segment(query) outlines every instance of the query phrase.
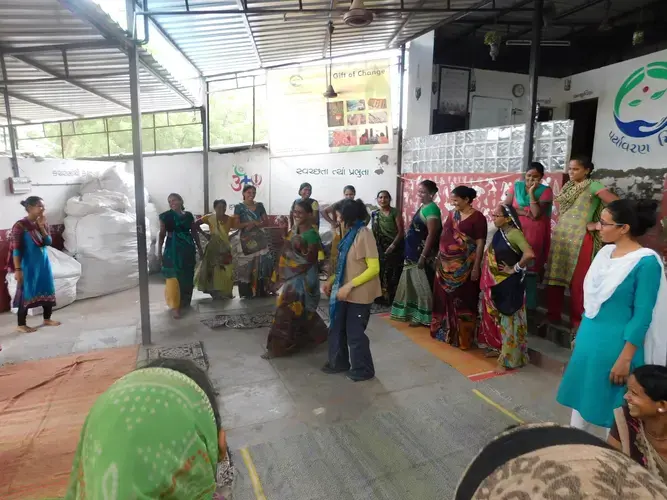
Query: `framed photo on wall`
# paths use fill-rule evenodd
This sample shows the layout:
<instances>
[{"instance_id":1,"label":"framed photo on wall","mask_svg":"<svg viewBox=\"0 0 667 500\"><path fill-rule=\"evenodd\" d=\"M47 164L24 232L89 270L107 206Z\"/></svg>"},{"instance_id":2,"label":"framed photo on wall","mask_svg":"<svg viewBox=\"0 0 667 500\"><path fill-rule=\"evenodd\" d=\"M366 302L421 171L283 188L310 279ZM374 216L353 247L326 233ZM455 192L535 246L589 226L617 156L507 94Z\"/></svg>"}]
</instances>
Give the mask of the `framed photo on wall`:
<instances>
[{"instance_id":1,"label":"framed photo on wall","mask_svg":"<svg viewBox=\"0 0 667 500\"><path fill-rule=\"evenodd\" d=\"M468 113L469 95L469 89L471 73L470 68L462 68L445 66L441 66L438 96L438 114L451 115L467 117Z\"/></svg>"}]
</instances>

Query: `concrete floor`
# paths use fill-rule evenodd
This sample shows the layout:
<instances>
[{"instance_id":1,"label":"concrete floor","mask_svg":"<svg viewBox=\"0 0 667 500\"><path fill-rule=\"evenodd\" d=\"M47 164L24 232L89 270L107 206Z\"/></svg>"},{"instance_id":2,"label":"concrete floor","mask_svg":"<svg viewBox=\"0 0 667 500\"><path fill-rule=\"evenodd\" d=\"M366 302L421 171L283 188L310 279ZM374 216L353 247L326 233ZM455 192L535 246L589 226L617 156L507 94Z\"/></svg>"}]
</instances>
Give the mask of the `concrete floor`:
<instances>
[{"instance_id":1,"label":"concrete floor","mask_svg":"<svg viewBox=\"0 0 667 500\"><path fill-rule=\"evenodd\" d=\"M508 413L521 420L568 422L568 412L554 401L560 375L531 366L512 374L474 383L412 342L379 317L373 316L368 329L378 376L373 381L355 384L341 375L327 376L318 371L326 360L326 346L296 356L268 361L262 360L267 330L211 330L199 322L218 313L265 308L272 302L234 300L220 306L200 296L196 308L180 321L173 321L164 310L162 284L157 279L151 285L151 315L154 345L174 345L196 340L203 342L210 364L209 373L219 392L220 409L238 471L233 500L330 500L348 499L389 500L450 498L467 464L494 435L516 422ZM10 314L0 315L0 362L14 362L137 343L140 339L138 293L135 289L115 295L76 303L54 314L64 325L27 335L12 334L16 316Z\"/></svg>"}]
</instances>

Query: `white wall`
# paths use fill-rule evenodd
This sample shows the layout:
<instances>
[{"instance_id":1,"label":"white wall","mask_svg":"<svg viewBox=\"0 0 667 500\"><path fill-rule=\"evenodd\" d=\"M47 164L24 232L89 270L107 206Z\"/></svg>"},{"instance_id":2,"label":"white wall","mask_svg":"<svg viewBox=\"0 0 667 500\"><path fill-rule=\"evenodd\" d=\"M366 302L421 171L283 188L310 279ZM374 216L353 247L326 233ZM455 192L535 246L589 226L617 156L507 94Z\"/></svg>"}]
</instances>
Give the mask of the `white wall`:
<instances>
[{"instance_id":1,"label":"white wall","mask_svg":"<svg viewBox=\"0 0 667 500\"><path fill-rule=\"evenodd\" d=\"M143 161L144 175L144 184L157 208L159 213L169 209L167 199L170 193L176 192L182 196L187 210L195 214L204 214L204 186L202 170L203 166L203 154L199 153L189 153L160 156L144 157ZM129 161L128 167L132 172L133 162Z\"/></svg>"},{"instance_id":2,"label":"white wall","mask_svg":"<svg viewBox=\"0 0 667 500\"><path fill-rule=\"evenodd\" d=\"M404 81L408 87L408 91L405 95L406 114L404 138L419 137L431 134L431 125L432 113L431 109L433 72L434 31L425 35L410 42L407 52L407 74Z\"/></svg>"},{"instance_id":3,"label":"white wall","mask_svg":"<svg viewBox=\"0 0 667 500\"><path fill-rule=\"evenodd\" d=\"M344 185L355 185L358 198L369 204L374 203L378 191L384 189L395 195L397 183L396 151L375 151L271 158L270 163L271 174L270 195L271 214L287 214L293 201L298 197L298 187L303 182L310 182L313 187L313 197L319 201L321 205L334 203L342 198Z\"/></svg>"},{"instance_id":4,"label":"white wall","mask_svg":"<svg viewBox=\"0 0 667 500\"><path fill-rule=\"evenodd\" d=\"M667 50L572 76L570 91L564 93L566 102L574 102L595 98L599 99L596 125L593 160L598 168L625 170L636 168L667 168L667 91L657 98L655 94L667 90L667 80L644 76L644 80L624 98L619 109L622 121L642 120L653 123L663 122L663 131L643 138L633 137L619 128L614 117L614 104L620 88L624 82L633 72L646 68L647 64L661 62L667 65ZM631 101L640 101L636 106L628 106Z\"/></svg>"},{"instance_id":5,"label":"white wall","mask_svg":"<svg viewBox=\"0 0 667 500\"><path fill-rule=\"evenodd\" d=\"M32 182L32 192L26 195L14 195L10 193L9 188L8 178L13 176L10 159L6 157L0 157L0 179L3 185L0 191L0 229L8 229L26 213L24 209L19 202L32 194L43 198L47 209L47 216L50 223L59 224L63 222L65 216L64 207L67 199L77 194L83 176L89 173L99 173L114 165L125 165L121 162L83 161L48 159L19 158L18 162L21 176L30 178Z\"/></svg>"},{"instance_id":6,"label":"white wall","mask_svg":"<svg viewBox=\"0 0 667 500\"><path fill-rule=\"evenodd\" d=\"M209 189L211 204L217 199L226 199L228 206L228 213L232 214L234 205L242 201L242 182L245 176L253 182L257 191L257 200L262 202L269 213L273 213L270 208L270 197L269 186L271 182L269 170L269 155L267 149L255 149L253 150L223 154L209 153L209 174L210 184Z\"/></svg>"},{"instance_id":7,"label":"white wall","mask_svg":"<svg viewBox=\"0 0 667 500\"><path fill-rule=\"evenodd\" d=\"M529 93L529 76L525 74L512 73L475 69L474 74L476 81L476 91L470 93L469 110L473 111L473 101L476 96L501 99L510 101L515 114L509 119L511 124L525 123L527 117L529 113L528 105ZM554 110L554 119L561 119L563 114L560 110L562 106L562 91L563 85L560 79L541 77L538 82L538 101L541 106L558 108L558 111ZM525 92L523 96L518 98L513 95L512 89L517 83L524 86ZM479 123L483 125L475 128L480 128L499 125L494 123L484 124L484 120L471 116L471 123Z\"/></svg>"}]
</instances>

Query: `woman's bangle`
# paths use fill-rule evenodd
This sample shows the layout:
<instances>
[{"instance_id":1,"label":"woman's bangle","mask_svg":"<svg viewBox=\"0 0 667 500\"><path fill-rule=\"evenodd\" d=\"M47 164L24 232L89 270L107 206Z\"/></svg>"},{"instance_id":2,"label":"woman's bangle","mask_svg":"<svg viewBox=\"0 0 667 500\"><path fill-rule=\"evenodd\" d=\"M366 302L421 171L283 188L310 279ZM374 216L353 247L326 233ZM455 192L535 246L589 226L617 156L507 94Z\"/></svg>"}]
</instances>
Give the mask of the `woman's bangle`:
<instances>
[{"instance_id":1,"label":"woman's bangle","mask_svg":"<svg viewBox=\"0 0 667 500\"><path fill-rule=\"evenodd\" d=\"M516 263L514 267L514 271L515 273L519 273L524 271L527 269L520 266L519 263Z\"/></svg>"},{"instance_id":2,"label":"woman's bangle","mask_svg":"<svg viewBox=\"0 0 667 500\"><path fill-rule=\"evenodd\" d=\"M530 204L539 204L539 202L537 201L532 201L531 199Z\"/></svg>"},{"instance_id":3,"label":"woman's bangle","mask_svg":"<svg viewBox=\"0 0 667 500\"><path fill-rule=\"evenodd\" d=\"M22 268L15 268L15 271L22 271Z\"/></svg>"}]
</instances>

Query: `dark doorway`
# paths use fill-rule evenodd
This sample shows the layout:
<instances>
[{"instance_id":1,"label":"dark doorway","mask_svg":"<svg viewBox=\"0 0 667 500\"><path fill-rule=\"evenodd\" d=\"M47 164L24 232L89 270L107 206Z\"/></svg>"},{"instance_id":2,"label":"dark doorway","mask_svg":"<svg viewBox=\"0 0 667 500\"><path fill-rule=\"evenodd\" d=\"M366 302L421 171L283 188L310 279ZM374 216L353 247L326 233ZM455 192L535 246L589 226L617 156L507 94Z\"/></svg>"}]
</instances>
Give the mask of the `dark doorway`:
<instances>
[{"instance_id":1,"label":"dark doorway","mask_svg":"<svg viewBox=\"0 0 667 500\"><path fill-rule=\"evenodd\" d=\"M578 155L592 158L595 132L596 120L598 104L598 99L597 98L577 102L569 103L569 119L574 121L572 144L572 148L571 152L572 156Z\"/></svg>"},{"instance_id":2,"label":"dark doorway","mask_svg":"<svg viewBox=\"0 0 667 500\"><path fill-rule=\"evenodd\" d=\"M553 108L549 107L540 107L539 110L537 118L538 123L539 122L543 122L552 121L553 119Z\"/></svg>"}]
</instances>

